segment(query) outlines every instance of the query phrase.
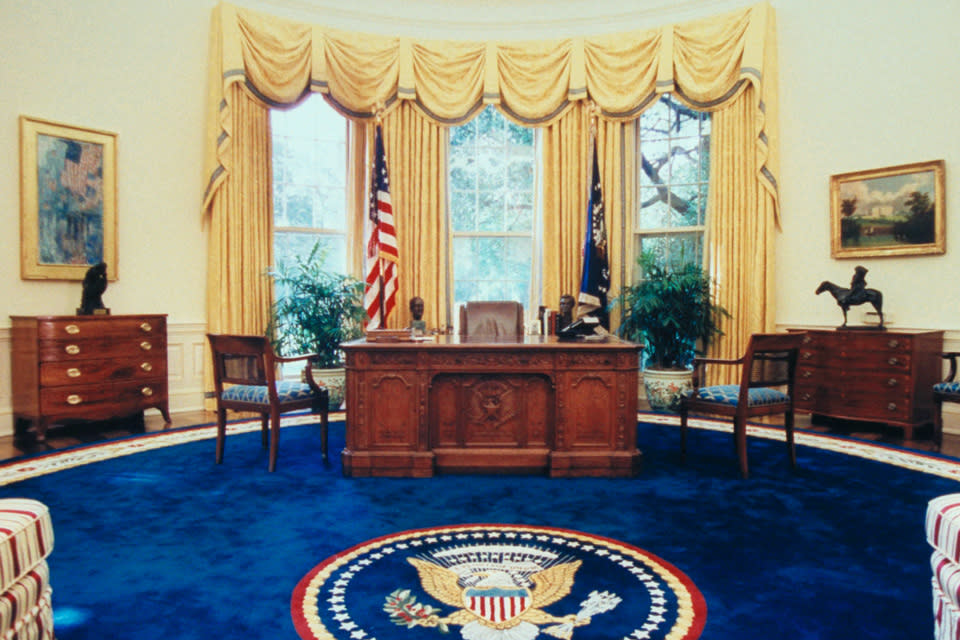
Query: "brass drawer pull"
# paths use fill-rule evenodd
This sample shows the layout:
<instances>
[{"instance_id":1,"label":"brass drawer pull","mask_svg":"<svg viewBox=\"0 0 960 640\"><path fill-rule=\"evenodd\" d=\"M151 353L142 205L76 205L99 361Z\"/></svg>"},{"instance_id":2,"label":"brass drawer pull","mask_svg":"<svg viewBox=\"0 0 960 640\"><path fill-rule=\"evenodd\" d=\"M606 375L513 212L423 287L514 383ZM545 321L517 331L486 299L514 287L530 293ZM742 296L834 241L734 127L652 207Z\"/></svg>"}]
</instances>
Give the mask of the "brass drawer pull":
<instances>
[{"instance_id":1,"label":"brass drawer pull","mask_svg":"<svg viewBox=\"0 0 960 640\"><path fill-rule=\"evenodd\" d=\"M80 347L75 344L68 344L64 349L67 354L72 355L76 355L80 353Z\"/></svg>"},{"instance_id":2,"label":"brass drawer pull","mask_svg":"<svg viewBox=\"0 0 960 640\"><path fill-rule=\"evenodd\" d=\"M888 364L891 365L895 366L900 364L900 359L896 357L892 357L888 360Z\"/></svg>"},{"instance_id":3,"label":"brass drawer pull","mask_svg":"<svg viewBox=\"0 0 960 640\"><path fill-rule=\"evenodd\" d=\"M152 327L150 323L148 322L143 322L140 326L141 331L145 333L149 333L152 331Z\"/></svg>"},{"instance_id":4,"label":"brass drawer pull","mask_svg":"<svg viewBox=\"0 0 960 640\"><path fill-rule=\"evenodd\" d=\"M65 332L70 335L74 335L79 334L80 330L79 326L74 324L70 324L65 326Z\"/></svg>"},{"instance_id":5,"label":"brass drawer pull","mask_svg":"<svg viewBox=\"0 0 960 640\"><path fill-rule=\"evenodd\" d=\"M144 351L148 351L152 349L152 344L148 341L144 341L140 343L140 348Z\"/></svg>"},{"instance_id":6,"label":"brass drawer pull","mask_svg":"<svg viewBox=\"0 0 960 640\"><path fill-rule=\"evenodd\" d=\"M813 357L813 356L812 352L807 351L803 351L801 357L805 360L807 360Z\"/></svg>"},{"instance_id":7,"label":"brass drawer pull","mask_svg":"<svg viewBox=\"0 0 960 640\"><path fill-rule=\"evenodd\" d=\"M71 405L77 405L82 404L83 400L81 396L76 394L70 394L66 399L67 403Z\"/></svg>"},{"instance_id":8,"label":"brass drawer pull","mask_svg":"<svg viewBox=\"0 0 960 640\"><path fill-rule=\"evenodd\" d=\"M901 345L900 344L899 340L895 339L892 339L888 341L888 347L891 348L896 348Z\"/></svg>"},{"instance_id":9,"label":"brass drawer pull","mask_svg":"<svg viewBox=\"0 0 960 640\"><path fill-rule=\"evenodd\" d=\"M811 399L812 397L810 393L805 393L801 394L801 399L805 401L807 401Z\"/></svg>"},{"instance_id":10,"label":"brass drawer pull","mask_svg":"<svg viewBox=\"0 0 960 640\"><path fill-rule=\"evenodd\" d=\"M808 370L804 370L801 375L804 379L809 378L813 375L812 371Z\"/></svg>"},{"instance_id":11,"label":"brass drawer pull","mask_svg":"<svg viewBox=\"0 0 960 640\"><path fill-rule=\"evenodd\" d=\"M73 378L77 378L81 376L81 370L77 368L72 367L72 368L67 369L66 373L68 377Z\"/></svg>"},{"instance_id":12,"label":"brass drawer pull","mask_svg":"<svg viewBox=\"0 0 960 640\"><path fill-rule=\"evenodd\" d=\"M805 335L802 340L803 344L810 344L813 340L809 335Z\"/></svg>"},{"instance_id":13,"label":"brass drawer pull","mask_svg":"<svg viewBox=\"0 0 960 640\"><path fill-rule=\"evenodd\" d=\"M143 387L141 390L141 394L145 397L151 397L154 393L151 387Z\"/></svg>"},{"instance_id":14,"label":"brass drawer pull","mask_svg":"<svg viewBox=\"0 0 960 640\"><path fill-rule=\"evenodd\" d=\"M141 370L146 372L150 372L153 368L151 363L149 362L142 362L140 366Z\"/></svg>"},{"instance_id":15,"label":"brass drawer pull","mask_svg":"<svg viewBox=\"0 0 960 640\"><path fill-rule=\"evenodd\" d=\"M890 402L892 403L888 403L887 407L888 411L893 412L897 410L897 405L898 404Z\"/></svg>"}]
</instances>

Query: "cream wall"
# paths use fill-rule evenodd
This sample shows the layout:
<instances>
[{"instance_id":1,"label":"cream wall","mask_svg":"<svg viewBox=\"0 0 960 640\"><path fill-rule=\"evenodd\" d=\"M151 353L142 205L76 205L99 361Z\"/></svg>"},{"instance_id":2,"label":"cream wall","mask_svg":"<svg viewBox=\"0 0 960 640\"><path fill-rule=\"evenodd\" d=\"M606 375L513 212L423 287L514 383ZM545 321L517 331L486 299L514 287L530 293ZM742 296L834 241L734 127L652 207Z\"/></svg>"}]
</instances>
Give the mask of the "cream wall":
<instances>
[{"instance_id":1,"label":"cream wall","mask_svg":"<svg viewBox=\"0 0 960 640\"><path fill-rule=\"evenodd\" d=\"M19 278L18 116L22 114L118 133L119 280L110 285L103 300L116 313L167 312L171 329L171 402L173 411L198 408L205 309L206 234L200 215L203 124L209 20L214 0L169 0L159 3L112 0L0 0L0 257L0 434L9 428L9 314L70 314L80 301L80 283L24 281ZM957 310L960 293L943 274L960 270L960 225L948 221L946 256L835 261L830 258L828 189L830 174L935 159L947 161L947 212L960 205L960 178L954 175L960 153L960 121L953 113L960 98L960 56L951 38L960 18L960 0L932 2L829 0L776 0L780 54L783 233L777 237L777 320L779 325L837 325L840 313L832 300L812 293L820 280L848 281L856 263L869 267L868 284L882 290L895 327L934 327L960 332ZM465 0L370 0L357 10L333 0L262 0L236 3L280 15L347 29L443 38L528 38L628 30L711 15L753 3L703 0L624 3L619 0L546 0L469 2Z\"/></svg>"}]
</instances>

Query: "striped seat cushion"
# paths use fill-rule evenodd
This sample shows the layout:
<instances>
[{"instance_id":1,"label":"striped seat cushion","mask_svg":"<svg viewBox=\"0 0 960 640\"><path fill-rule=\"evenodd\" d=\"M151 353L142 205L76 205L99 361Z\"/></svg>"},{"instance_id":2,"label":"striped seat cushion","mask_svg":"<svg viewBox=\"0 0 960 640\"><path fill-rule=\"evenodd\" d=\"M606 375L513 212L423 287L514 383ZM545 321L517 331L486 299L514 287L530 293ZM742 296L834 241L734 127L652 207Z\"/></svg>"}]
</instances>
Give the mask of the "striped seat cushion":
<instances>
[{"instance_id":1,"label":"striped seat cushion","mask_svg":"<svg viewBox=\"0 0 960 640\"><path fill-rule=\"evenodd\" d=\"M698 400L733 406L737 405L739 401L740 385L718 385L716 386L702 387L697 390L697 396ZM759 387L748 389L748 406L758 406L789 402L789 395L776 389ZM687 395L693 394L690 390Z\"/></svg>"},{"instance_id":2,"label":"striped seat cushion","mask_svg":"<svg viewBox=\"0 0 960 640\"><path fill-rule=\"evenodd\" d=\"M6 592L24 576L39 565L52 551L54 543L52 523L47 507L39 501L20 498L0 499L0 593Z\"/></svg>"},{"instance_id":3,"label":"striped seat cushion","mask_svg":"<svg viewBox=\"0 0 960 640\"><path fill-rule=\"evenodd\" d=\"M932 552L930 561L934 578L945 596L954 606L960 608L960 564L953 562L937 549Z\"/></svg>"},{"instance_id":4,"label":"striped seat cushion","mask_svg":"<svg viewBox=\"0 0 960 640\"><path fill-rule=\"evenodd\" d=\"M925 520L925 528L927 541L934 549L938 550L947 558L955 563L960 563L960 493L954 493L935 497L928 502Z\"/></svg>"},{"instance_id":5,"label":"striped seat cushion","mask_svg":"<svg viewBox=\"0 0 960 640\"><path fill-rule=\"evenodd\" d=\"M953 394L960 395L960 381L953 381L951 382L941 382L934 385L933 388L935 392L946 394Z\"/></svg>"},{"instance_id":6,"label":"striped seat cushion","mask_svg":"<svg viewBox=\"0 0 960 640\"><path fill-rule=\"evenodd\" d=\"M0 638L14 637L21 638L43 638L52 637L53 633L52 614L49 609L52 590L49 583L49 568L46 561L41 561L37 567L30 571L0 596ZM34 628L38 633L24 633L24 626Z\"/></svg>"},{"instance_id":7,"label":"striped seat cushion","mask_svg":"<svg viewBox=\"0 0 960 640\"><path fill-rule=\"evenodd\" d=\"M934 640L958 640L960 636L960 610L941 589L935 576L931 581L933 594Z\"/></svg>"},{"instance_id":8,"label":"striped seat cushion","mask_svg":"<svg viewBox=\"0 0 960 640\"><path fill-rule=\"evenodd\" d=\"M222 400L247 402L257 404L269 405L268 387L261 385L236 385L223 390ZM312 398L315 394L309 385L292 381L281 381L276 384L278 398L281 404L296 400L303 400Z\"/></svg>"}]
</instances>

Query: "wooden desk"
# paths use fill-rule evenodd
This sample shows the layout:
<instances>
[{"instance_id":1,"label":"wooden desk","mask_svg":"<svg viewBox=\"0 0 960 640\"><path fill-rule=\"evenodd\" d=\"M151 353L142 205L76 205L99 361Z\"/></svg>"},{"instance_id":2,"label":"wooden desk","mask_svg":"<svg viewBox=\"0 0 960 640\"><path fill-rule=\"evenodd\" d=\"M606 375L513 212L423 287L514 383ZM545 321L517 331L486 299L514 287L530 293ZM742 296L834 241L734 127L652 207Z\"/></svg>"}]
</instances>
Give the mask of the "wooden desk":
<instances>
[{"instance_id":1,"label":"wooden desk","mask_svg":"<svg viewBox=\"0 0 960 640\"><path fill-rule=\"evenodd\" d=\"M397 476L430 477L436 472L467 473L546 473L554 477L581 476L632 476L638 471L642 455L636 447L638 360L639 346L611 337L604 342L561 342L554 336L526 336L519 338L480 339L456 336L439 336L432 342L350 342L343 346L346 356L346 447L342 453L343 469L346 476Z\"/></svg>"}]
</instances>

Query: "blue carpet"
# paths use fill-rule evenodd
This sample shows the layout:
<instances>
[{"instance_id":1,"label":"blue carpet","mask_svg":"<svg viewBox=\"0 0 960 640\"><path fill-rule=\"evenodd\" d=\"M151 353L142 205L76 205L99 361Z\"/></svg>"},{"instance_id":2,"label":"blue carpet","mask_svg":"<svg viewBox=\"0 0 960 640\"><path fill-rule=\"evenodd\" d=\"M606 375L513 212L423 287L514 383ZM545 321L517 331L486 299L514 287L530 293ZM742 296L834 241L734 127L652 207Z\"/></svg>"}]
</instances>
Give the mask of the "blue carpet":
<instances>
[{"instance_id":1,"label":"blue carpet","mask_svg":"<svg viewBox=\"0 0 960 640\"><path fill-rule=\"evenodd\" d=\"M232 638L296 640L291 615L291 594L300 579L328 557L367 540L405 530L464 523L506 523L568 528L614 539L653 553L683 571L703 594L708 610L704 640L801 639L928 639L932 634L929 555L922 524L928 499L960 490L953 479L808 446L798 446L799 470L791 472L782 442L750 439L751 479L740 480L730 434L694 428L687 464L680 463L676 426L640 423L637 441L645 456L641 475L630 479L559 479L501 476L446 476L429 479L344 479L337 454L326 465L320 460L318 428L307 424L283 429L277 471L270 475L257 432L229 436L223 465L214 465L213 439L189 442L63 469L0 487L0 495L36 498L50 506L57 543L50 560L58 640L125 638L140 640ZM343 422L331 424L331 452L343 448ZM460 636L422 629L409 632L411 640ZM935 456L919 456L943 464L951 461ZM595 637L576 631L576 640Z\"/></svg>"}]
</instances>

